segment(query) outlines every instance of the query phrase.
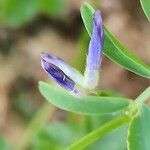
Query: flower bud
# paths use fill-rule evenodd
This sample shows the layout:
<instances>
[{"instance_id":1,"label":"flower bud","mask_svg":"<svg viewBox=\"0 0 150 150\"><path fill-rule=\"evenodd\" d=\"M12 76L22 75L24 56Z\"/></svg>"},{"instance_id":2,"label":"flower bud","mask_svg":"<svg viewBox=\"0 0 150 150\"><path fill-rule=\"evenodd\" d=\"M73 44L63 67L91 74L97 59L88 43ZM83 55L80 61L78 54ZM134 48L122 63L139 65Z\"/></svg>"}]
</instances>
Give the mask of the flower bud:
<instances>
[{"instance_id":1,"label":"flower bud","mask_svg":"<svg viewBox=\"0 0 150 150\"><path fill-rule=\"evenodd\" d=\"M62 70L53 64L49 63L42 59L41 62L42 67L48 75L48 76L54 80L56 82L62 87L69 91L73 91L74 90L75 82L68 77Z\"/></svg>"},{"instance_id":2,"label":"flower bud","mask_svg":"<svg viewBox=\"0 0 150 150\"><path fill-rule=\"evenodd\" d=\"M72 79L74 79L72 80L80 85L84 84L83 83L83 79L84 80L82 75L75 69L69 65L62 59L54 55L50 54L49 54L42 52L41 57L42 59L49 63L53 64L59 68L61 69L59 70L63 70L63 71L66 75Z\"/></svg>"},{"instance_id":3,"label":"flower bud","mask_svg":"<svg viewBox=\"0 0 150 150\"><path fill-rule=\"evenodd\" d=\"M42 53L41 58L41 65L42 67L48 75L48 76L62 87L68 91L73 95L78 97L82 97L84 95L81 90L77 88L77 86L76 81L82 80L79 78L82 78L82 74L81 76L76 70L72 68L68 65L60 58L56 56L44 53ZM75 78L76 80L74 80Z\"/></svg>"},{"instance_id":4,"label":"flower bud","mask_svg":"<svg viewBox=\"0 0 150 150\"><path fill-rule=\"evenodd\" d=\"M97 86L99 79L99 72L101 63L102 55L102 50L104 43L104 34L102 20L101 14L99 10L97 10L94 15L93 22L93 30L91 38L89 45L88 55L87 58L86 65L86 69L84 75L85 79L83 80L85 81L84 86L89 89L93 89Z\"/></svg>"}]
</instances>

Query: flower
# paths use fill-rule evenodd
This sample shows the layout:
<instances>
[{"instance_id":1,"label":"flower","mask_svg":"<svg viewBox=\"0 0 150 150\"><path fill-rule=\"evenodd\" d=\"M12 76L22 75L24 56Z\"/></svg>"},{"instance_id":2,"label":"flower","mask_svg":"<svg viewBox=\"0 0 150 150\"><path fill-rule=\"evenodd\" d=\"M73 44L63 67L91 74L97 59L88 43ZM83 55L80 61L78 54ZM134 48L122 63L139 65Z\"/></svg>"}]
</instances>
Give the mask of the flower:
<instances>
[{"instance_id":1,"label":"flower","mask_svg":"<svg viewBox=\"0 0 150 150\"><path fill-rule=\"evenodd\" d=\"M49 54L42 52L41 57L41 65L42 67L51 79L52 79L56 82L62 87L68 91L72 94L77 96L81 96L82 95L80 91L77 87L77 86L82 84L83 80L83 76L75 69L68 65L65 61L58 57L54 55Z\"/></svg>"},{"instance_id":2,"label":"flower","mask_svg":"<svg viewBox=\"0 0 150 150\"><path fill-rule=\"evenodd\" d=\"M99 10L97 10L94 15L93 24L93 30L91 38L89 45L89 49L86 64L86 69L84 74L85 78L85 81L84 86L89 89L93 89L97 86L99 78L99 72L102 56L102 50L104 43L104 34L102 20L101 14Z\"/></svg>"},{"instance_id":3,"label":"flower","mask_svg":"<svg viewBox=\"0 0 150 150\"><path fill-rule=\"evenodd\" d=\"M102 19L100 11L97 10L94 14L93 21L93 30L91 38L89 45L89 49L87 58L86 63L86 67L85 71L84 76L80 74L77 70L68 65L65 61L58 57L54 55L45 53L43 52L41 55L41 65L50 78L51 78L61 86L72 94L79 97L84 95L84 90L82 90L82 88L90 90L92 90L97 86L99 78L99 72L102 56L102 50L104 43L104 33L103 28Z\"/></svg>"}]
</instances>

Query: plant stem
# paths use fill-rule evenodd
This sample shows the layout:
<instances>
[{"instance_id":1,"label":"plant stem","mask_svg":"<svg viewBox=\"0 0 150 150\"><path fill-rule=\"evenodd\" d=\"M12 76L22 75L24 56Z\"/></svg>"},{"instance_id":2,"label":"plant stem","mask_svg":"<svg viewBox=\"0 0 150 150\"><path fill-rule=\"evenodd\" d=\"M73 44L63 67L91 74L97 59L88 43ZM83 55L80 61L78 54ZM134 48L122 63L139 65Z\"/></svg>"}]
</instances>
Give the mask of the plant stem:
<instances>
[{"instance_id":1,"label":"plant stem","mask_svg":"<svg viewBox=\"0 0 150 150\"><path fill-rule=\"evenodd\" d=\"M141 104L145 102L149 97L150 99L150 87L149 87L145 90L144 91L144 92L137 97L135 101L137 105L138 104Z\"/></svg>"},{"instance_id":2,"label":"plant stem","mask_svg":"<svg viewBox=\"0 0 150 150\"><path fill-rule=\"evenodd\" d=\"M37 113L33 119L29 124L29 125L25 131L22 137L18 143L18 145L16 145L15 150L26 150L29 145L30 145L32 141L36 136L39 132L40 130L45 124L51 116L55 109L53 106L46 102L46 103L43 104L43 105Z\"/></svg>"},{"instance_id":3,"label":"plant stem","mask_svg":"<svg viewBox=\"0 0 150 150\"><path fill-rule=\"evenodd\" d=\"M129 117L125 115L118 117L111 121L107 123L95 130L79 140L67 148L66 150L80 150L88 146L97 140L101 138L112 131L113 130L127 123L128 121L129 123Z\"/></svg>"},{"instance_id":4,"label":"plant stem","mask_svg":"<svg viewBox=\"0 0 150 150\"><path fill-rule=\"evenodd\" d=\"M144 91L144 92L137 97L133 103L132 102L130 106L129 107L129 108L132 112L138 108L139 108L139 106L145 102L149 97L150 99L150 87L149 87L145 90Z\"/></svg>"}]
</instances>

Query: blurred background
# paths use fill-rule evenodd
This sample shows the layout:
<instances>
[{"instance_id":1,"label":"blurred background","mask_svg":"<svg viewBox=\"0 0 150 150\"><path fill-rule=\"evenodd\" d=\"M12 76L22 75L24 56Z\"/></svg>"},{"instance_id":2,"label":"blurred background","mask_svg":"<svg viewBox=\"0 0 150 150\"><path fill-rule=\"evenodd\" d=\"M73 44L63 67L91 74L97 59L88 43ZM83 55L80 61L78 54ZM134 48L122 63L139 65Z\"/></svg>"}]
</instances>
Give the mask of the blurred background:
<instances>
[{"instance_id":1,"label":"blurred background","mask_svg":"<svg viewBox=\"0 0 150 150\"><path fill-rule=\"evenodd\" d=\"M66 60L68 63L73 64L80 50L86 52L89 38L84 29L80 14L80 7L84 0L4 0L0 0L0 150L9 149L12 145L16 147L27 147L25 148L17 148L21 150L25 149L46 150L52 149L53 150L57 150L66 145L72 143L74 139L83 135L81 132L77 135L75 134L76 130L73 126L77 126L77 123L85 119L80 116L76 117L74 115L55 108L46 102L39 92L38 87L38 80L49 81L48 77L41 68L40 63L40 55L42 51L49 52L59 56ZM88 2L102 11L105 24L116 37L128 48L145 61L145 63L150 64L150 26L141 8L139 1L135 0L92 0ZM150 84L149 80L138 76L128 71L123 69L119 66L103 56L101 80L100 88L110 90L131 98L135 98ZM41 121L37 121L36 118L37 114L42 117ZM88 125L88 122L85 126L83 122L80 127L85 129ZM37 135L34 136L34 129L38 131ZM71 126L65 122L70 122Z\"/></svg>"}]
</instances>

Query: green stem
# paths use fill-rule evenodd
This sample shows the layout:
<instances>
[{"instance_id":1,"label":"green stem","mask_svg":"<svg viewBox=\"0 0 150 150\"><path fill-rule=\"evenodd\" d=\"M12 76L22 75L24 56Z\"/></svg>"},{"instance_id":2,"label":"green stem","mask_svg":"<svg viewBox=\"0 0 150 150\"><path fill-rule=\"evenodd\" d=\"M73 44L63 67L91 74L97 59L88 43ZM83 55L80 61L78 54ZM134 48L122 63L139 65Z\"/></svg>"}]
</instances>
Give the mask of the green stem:
<instances>
[{"instance_id":1,"label":"green stem","mask_svg":"<svg viewBox=\"0 0 150 150\"><path fill-rule=\"evenodd\" d=\"M141 104L145 102L149 97L150 99L150 87L149 87L145 90L144 91L144 92L137 97L135 101L137 105L138 104Z\"/></svg>"},{"instance_id":2,"label":"green stem","mask_svg":"<svg viewBox=\"0 0 150 150\"><path fill-rule=\"evenodd\" d=\"M32 141L36 136L39 132L40 130L45 124L47 122L54 111L56 109L53 106L46 102L46 103L43 104L43 105L37 113L36 115L33 119L29 124L22 137L14 149L17 150L26 150L29 145L30 145Z\"/></svg>"},{"instance_id":3,"label":"green stem","mask_svg":"<svg viewBox=\"0 0 150 150\"><path fill-rule=\"evenodd\" d=\"M128 122L129 122L129 117L125 115L124 115L120 117L118 117L102 126L90 133L76 142L67 148L66 150L80 150L88 146L97 140L101 138L112 131L113 130L123 125Z\"/></svg>"},{"instance_id":4,"label":"green stem","mask_svg":"<svg viewBox=\"0 0 150 150\"><path fill-rule=\"evenodd\" d=\"M149 87L145 90L144 91L144 92L137 97L133 103L131 103L130 107L129 105L129 110L133 111L132 112L138 108L139 108L139 106L145 102L149 97L150 99L150 87Z\"/></svg>"}]
</instances>

